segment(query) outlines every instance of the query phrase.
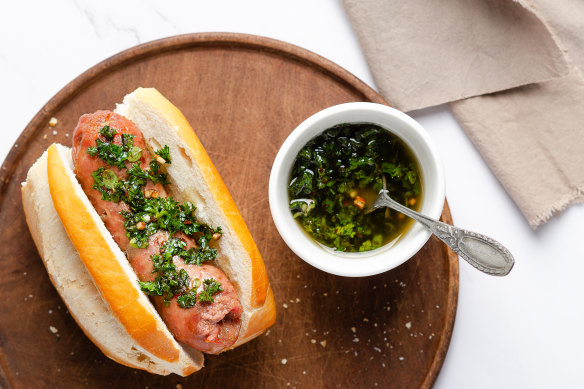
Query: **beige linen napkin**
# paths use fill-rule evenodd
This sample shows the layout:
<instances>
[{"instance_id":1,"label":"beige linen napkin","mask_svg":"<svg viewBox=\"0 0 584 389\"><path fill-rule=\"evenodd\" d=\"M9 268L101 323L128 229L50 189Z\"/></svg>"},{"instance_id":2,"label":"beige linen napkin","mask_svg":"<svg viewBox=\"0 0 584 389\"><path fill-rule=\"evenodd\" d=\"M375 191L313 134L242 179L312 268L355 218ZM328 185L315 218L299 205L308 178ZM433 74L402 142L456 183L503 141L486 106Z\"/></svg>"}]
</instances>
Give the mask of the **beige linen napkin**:
<instances>
[{"instance_id":1,"label":"beige linen napkin","mask_svg":"<svg viewBox=\"0 0 584 389\"><path fill-rule=\"evenodd\" d=\"M510 0L344 0L344 5L357 35L379 91L396 108L407 111L550 79L568 73L563 56L544 25L535 15L520 4Z\"/></svg>"},{"instance_id":2,"label":"beige linen napkin","mask_svg":"<svg viewBox=\"0 0 584 389\"><path fill-rule=\"evenodd\" d=\"M584 84L579 76L575 74L539 84L534 84L499 93L471 98L450 104L453 113L492 170L521 210L533 228L548 220L553 214L564 209L569 204L581 198L584 191Z\"/></svg>"},{"instance_id":3,"label":"beige linen napkin","mask_svg":"<svg viewBox=\"0 0 584 389\"><path fill-rule=\"evenodd\" d=\"M575 64L584 58L584 3L577 0L566 0L560 9L554 0L451 0L435 1L413 0L405 2L397 0L342 0L358 36L380 92L397 108L408 110L458 100L450 105L453 112L475 145L523 213L532 227L536 227L572 202L581 198L584 191L584 131L579 124L584 122L584 83ZM484 94L502 90L508 91L479 96Z\"/></svg>"}]
</instances>

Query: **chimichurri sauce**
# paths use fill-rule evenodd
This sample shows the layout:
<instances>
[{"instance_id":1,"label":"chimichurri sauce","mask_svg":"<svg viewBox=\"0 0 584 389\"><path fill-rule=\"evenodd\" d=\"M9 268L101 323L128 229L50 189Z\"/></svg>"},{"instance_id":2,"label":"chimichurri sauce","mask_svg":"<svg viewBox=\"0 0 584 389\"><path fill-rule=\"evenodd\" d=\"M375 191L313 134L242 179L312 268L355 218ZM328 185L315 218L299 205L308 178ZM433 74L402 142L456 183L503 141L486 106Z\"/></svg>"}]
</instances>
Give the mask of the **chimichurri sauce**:
<instances>
[{"instance_id":1,"label":"chimichurri sauce","mask_svg":"<svg viewBox=\"0 0 584 389\"><path fill-rule=\"evenodd\" d=\"M389 194L394 200L415 210L419 208L421 193L420 173L415 158L400 139L377 125L365 124L343 124L328 129L305 145L297 155L289 184L290 209L294 217L313 238L324 245L339 251L354 252L373 250L396 239L406 230L410 223L409 219L396 211L383 208L365 216L365 209L372 204L382 187L382 176L385 175Z\"/></svg>"}]
</instances>

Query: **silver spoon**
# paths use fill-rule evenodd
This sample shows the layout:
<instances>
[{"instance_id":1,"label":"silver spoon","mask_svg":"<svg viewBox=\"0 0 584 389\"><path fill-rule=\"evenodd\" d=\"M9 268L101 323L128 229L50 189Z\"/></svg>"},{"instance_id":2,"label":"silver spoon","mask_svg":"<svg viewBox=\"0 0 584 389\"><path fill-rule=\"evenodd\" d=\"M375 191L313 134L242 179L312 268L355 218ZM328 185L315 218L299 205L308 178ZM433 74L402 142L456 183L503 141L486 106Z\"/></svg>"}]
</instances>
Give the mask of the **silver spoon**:
<instances>
[{"instance_id":1,"label":"silver spoon","mask_svg":"<svg viewBox=\"0 0 584 389\"><path fill-rule=\"evenodd\" d=\"M390 198L386 186L386 179L383 175L383 188L380 192L375 202L365 212L366 214L383 207L388 207L397 211L417 221L451 248L469 263L479 270L489 275L504 276L510 272L514 264L514 259L510 252L503 245L491 238L484 235L455 227L428 217L410 209Z\"/></svg>"}]
</instances>

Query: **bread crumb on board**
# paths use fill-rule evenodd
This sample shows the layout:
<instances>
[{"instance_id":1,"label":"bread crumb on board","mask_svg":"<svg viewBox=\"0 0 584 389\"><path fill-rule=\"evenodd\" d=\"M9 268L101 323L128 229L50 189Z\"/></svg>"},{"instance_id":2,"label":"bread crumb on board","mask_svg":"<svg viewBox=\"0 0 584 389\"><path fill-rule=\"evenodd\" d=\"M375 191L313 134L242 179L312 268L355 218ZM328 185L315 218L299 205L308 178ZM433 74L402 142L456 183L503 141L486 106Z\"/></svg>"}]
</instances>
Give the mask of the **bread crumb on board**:
<instances>
[{"instance_id":1,"label":"bread crumb on board","mask_svg":"<svg viewBox=\"0 0 584 389\"><path fill-rule=\"evenodd\" d=\"M54 117L51 117L50 121L49 119L49 126L52 127L56 126L58 122L58 119Z\"/></svg>"}]
</instances>

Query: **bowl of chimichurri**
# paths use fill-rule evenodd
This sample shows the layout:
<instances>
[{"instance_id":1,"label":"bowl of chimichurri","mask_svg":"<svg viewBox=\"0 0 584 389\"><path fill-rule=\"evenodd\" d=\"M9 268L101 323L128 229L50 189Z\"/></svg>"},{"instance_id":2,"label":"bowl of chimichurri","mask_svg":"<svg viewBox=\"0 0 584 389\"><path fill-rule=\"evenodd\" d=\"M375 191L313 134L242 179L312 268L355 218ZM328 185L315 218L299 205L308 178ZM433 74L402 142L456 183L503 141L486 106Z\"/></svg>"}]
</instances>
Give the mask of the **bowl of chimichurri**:
<instances>
[{"instance_id":1,"label":"bowl of chimichurri","mask_svg":"<svg viewBox=\"0 0 584 389\"><path fill-rule=\"evenodd\" d=\"M272 168L269 185L270 208L276 227L286 243L297 255L310 264L329 273L345 276L364 276L376 274L392 269L416 254L431 235L424 228L398 212L385 208L366 214L366 209L374 202L385 178L390 197L406 206L433 218L439 218L444 204L444 174L438 153L429 136L419 123L404 113L384 105L369 103L347 103L328 108L308 118L295 129L284 142L277 155Z\"/></svg>"}]
</instances>

